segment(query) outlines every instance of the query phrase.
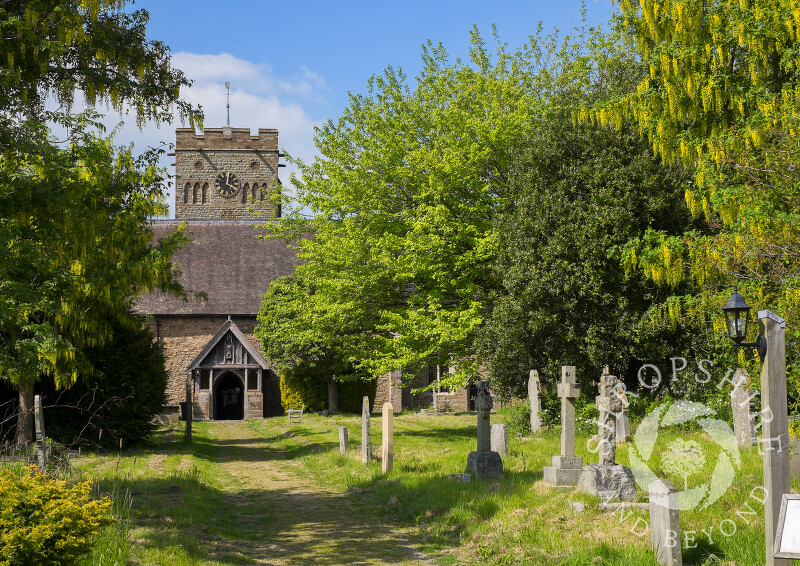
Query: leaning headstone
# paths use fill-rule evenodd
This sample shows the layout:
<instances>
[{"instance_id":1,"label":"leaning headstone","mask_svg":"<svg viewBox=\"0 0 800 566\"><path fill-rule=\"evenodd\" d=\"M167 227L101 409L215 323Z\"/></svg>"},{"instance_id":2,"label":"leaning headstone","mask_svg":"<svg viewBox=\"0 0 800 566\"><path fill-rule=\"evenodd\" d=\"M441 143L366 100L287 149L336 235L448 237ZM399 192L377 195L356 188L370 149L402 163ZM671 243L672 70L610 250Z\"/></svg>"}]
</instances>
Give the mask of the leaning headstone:
<instances>
[{"instance_id":1,"label":"leaning headstone","mask_svg":"<svg viewBox=\"0 0 800 566\"><path fill-rule=\"evenodd\" d=\"M528 389L530 406L530 417L531 431L534 433L540 432L541 428L541 424L540 413L541 409L540 388L540 382L537 370L530 370L528 385Z\"/></svg>"},{"instance_id":2,"label":"leaning headstone","mask_svg":"<svg viewBox=\"0 0 800 566\"><path fill-rule=\"evenodd\" d=\"M362 406L362 440L361 445L362 459L362 463L366 464L370 461L372 454L372 450L370 436L370 417L369 398L364 395Z\"/></svg>"},{"instance_id":3,"label":"leaning headstone","mask_svg":"<svg viewBox=\"0 0 800 566\"><path fill-rule=\"evenodd\" d=\"M478 383L478 391L476 399L476 407L478 415L477 438L477 450L469 454L465 473L474 473L477 479L481 480L501 478L503 474L503 467L502 460L498 452L491 450L491 436L490 413L493 406L493 401L488 389L486 382L482 381Z\"/></svg>"},{"instance_id":4,"label":"leaning headstone","mask_svg":"<svg viewBox=\"0 0 800 566\"><path fill-rule=\"evenodd\" d=\"M748 373L742 368L738 368L734 374L733 379L734 388L731 392L731 404L733 416L734 434L740 448L748 448L757 443L757 434L755 428L755 421L752 409L752 405L755 395L751 393L751 381Z\"/></svg>"},{"instance_id":5,"label":"leaning headstone","mask_svg":"<svg viewBox=\"0 0 800 566\"><path fill-rule=\"evenodd\" d=\"M630 428L629 411L630 404L626 395L624 384L620 383L616 386L615 394L620 400L622 404L622 410L616 416L616 443L623 443L632 440Z\"/></svg>"},{"instance_id":6,"label":"leaning headstone","mask_svg":"<svg viewBox=\"0 0 800 566\"><path fill-rule=\"evenodd\" d=\"M556 486L572 486L577 485L583 467L581 458L575 456L575 399L580 395L580 390L576 383L575 366L562 366L562 380L558 387L558 395L561 399L561 456L552 456L552 467L545 467L543 471L544 481Z\"/></svg>"},{"instance_id":7,"label":"leaning headstone","mask_svg":"<svg viewBox=\"0 0 800 566\"><path fill-rule=\"evenodd\" d=\"M491 450L502 455L509 455L509 443L508 430L506 424L494 424L491 428Z\"/></svg>"},{"instance_id":8,"label":"leaning headstone","mask_svg":"<svg viewBox=\"0 0 800 566\"><path fill-rule=\"evenodd\" d=\"M42 410L40 396L36 395L34 399L35 428L38 456L38 464L40 471L44 472L46 468L46 453L45 434L43 413Z\"/></svg>"},{"instance_id":9,"label":"leaning headstone","mask_svg":"<svg viewBox=\"0 0 800 566\"><path fill-rule=\"evenodd\" d=\"M658 563L664 566L682 566L681 535L679 520L678 491L668 480L655 480L649 486L650 522L652 545Z\"/></svg>"},{"instance_id":10,"label":"leaning headstone","mask_svg":"<svg viewBox=\"0 0 800 566\"><path fill-rule=\"evenodd\" d=\"M344 455L348 452L349 444L349 432L347 427L341 426L338 428L339 432L339 446L340 454Z\"/></svg>"},{"instance_id":11,"label":"leaning headstone","mask_svg":"<svg viewBox=\"0 0 800 566\"><path fill-rule=\"evenodd\" d=\"M387 474L393 468L393 405L387 402L383 404L382 413L382 446L381 450L382 460L382 474Z\"/></svg>"},{"instance_id":12,"label":"leaning headstone","mask_svg":"<svg viewBox=\"0 0 800 566\"><path fill-rule=\"evenodd\" d=\"M598 442L599 464L589 464L584 467L578 481L578 489L583 492L599 496L607 500L614 498L623 501L632 501L636 499L635 479L630 468L615 463L617 433L616 428L617 418L622 412L623 405L622 400L617 393L617 378L609 373L607 365L600 378L599 389L600 395L596 397L596 402L599 413L598 424L599 444Z\"/></svg>"}]
</instances>

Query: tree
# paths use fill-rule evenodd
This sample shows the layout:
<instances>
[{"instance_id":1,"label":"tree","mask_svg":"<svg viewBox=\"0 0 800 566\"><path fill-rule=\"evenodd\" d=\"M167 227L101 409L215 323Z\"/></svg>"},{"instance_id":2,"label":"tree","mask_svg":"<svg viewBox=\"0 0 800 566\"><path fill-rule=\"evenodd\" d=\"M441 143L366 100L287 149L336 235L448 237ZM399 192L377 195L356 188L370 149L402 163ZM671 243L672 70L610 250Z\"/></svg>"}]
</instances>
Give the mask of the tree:
<instances>
[{"instance_id":1,"label":"tree","mask_svg":"<svg viewBox=\"0 0 800 566\"><path fill-rule=\"evenodd\" d=\"M342 344L347 338L349 320L343 319L337 327L316 324L316 320L325 317L324 305L318 304L315 292L296 274L274 280L263 298L256 331L266 357L275 364L279 373L290 380L321 380L327 384L328 410L334 412L339 410L338 395L338 383L365 378L364 374L356 369L357 361L349 358Z\"/></svg>"},{"instance_id":2,"label":"tree","mask_svg":"<svg viewBox=\"0 0 800 566\"><path fill-rule=\"evenodd\" d=\"M516 162L509 172L507 192L511 206L497 216L498 256L495 267L501 286L481 335L480 351L490 368L494 386L510 395L524 394L522 379L530 368L538 368L543 375L558 376L561 364L577 365L579 375L593 379L601 365L608 364L623 374L635 358L656 361L664 356L665 343L676 349L685 341L678 333L652 327L642 316L652 305L661 303L669 295L638 274L628 278L620 265L622 245L651 227L672 234L681 234L691 223L690 213L680 197L692 178L679 167L664 167L642 138L628 127L613 131L597 127L571 127L569 113L562 110L541 119L518 149Z\"/></svg>"},{"instance_id":3,"label":"tree","mask_svg":"<svg viewBox=\"0 0 800 566\"><path fill-rule=\"evenodd\" d=\"M164 213L162 173L155 168L156 152L150 151L136 159L127 148L114 148L111 140L94 135L96 114L90 112L74 115L67 113L78 89L89 106L106 102L118 110L132 109L140 123L147 119L170 121L172 103L194 124L201 115L179 99L180 86L190 84L181 72L171 68L166 46L145 39L146 12L123 13L124 0L0 2L0 211L0 232L5 252L0 258L0 338L0 375L20 390L20 408L17 432L20 442L32 438L33 382L46 377L62 388L72 384L86 362L81 349L107 342L111 337L111 320L131 323L130 306L135 293L158 288L175 293L183 292L174 277L170 254L182 240L180 232L153 245L148 218ZM50 137L46 123L58 124L67 131L67 141L58 143ZM49 96L62 105L56 112L44 109Z\"/></svg>"}]
</instances>

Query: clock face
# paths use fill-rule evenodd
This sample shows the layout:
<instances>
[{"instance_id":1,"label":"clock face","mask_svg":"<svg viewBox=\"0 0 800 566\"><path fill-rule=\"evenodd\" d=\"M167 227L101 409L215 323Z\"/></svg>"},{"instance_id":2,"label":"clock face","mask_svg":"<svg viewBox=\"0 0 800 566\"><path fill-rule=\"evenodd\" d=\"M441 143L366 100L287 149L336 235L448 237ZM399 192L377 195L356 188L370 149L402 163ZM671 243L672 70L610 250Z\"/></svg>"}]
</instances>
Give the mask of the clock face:
<instances>
[{"instance_id":1,"label":"clock face","mask_svg":"<svg viewBox=\"0 0 800 566\"><path fill-rule=\"evenodd\" d=\"M233 172L221 172L216 176L215 183L215 188L218 193L219 194L224 197L230 197L235 195L239 191L240 185L238 178Z\"/></svg>"}]
</instances>

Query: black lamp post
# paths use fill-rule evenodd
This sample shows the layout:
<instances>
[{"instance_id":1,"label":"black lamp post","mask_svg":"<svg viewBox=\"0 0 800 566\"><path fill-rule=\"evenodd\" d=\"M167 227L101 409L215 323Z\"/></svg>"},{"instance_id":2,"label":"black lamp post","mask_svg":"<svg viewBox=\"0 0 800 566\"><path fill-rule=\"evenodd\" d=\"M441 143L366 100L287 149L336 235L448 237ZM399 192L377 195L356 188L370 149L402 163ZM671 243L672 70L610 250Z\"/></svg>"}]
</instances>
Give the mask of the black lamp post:
<instances>
[{"instance_id":1,"label":"black lamp post","mask_svg":"<svg viewBox=\"0 0 800 566\"><path fill-rule=\"evenodd\" d=\"M767 344L764 335L760 333L755 343L750 343L744 342L747 332L751 307L747 305L743 297L740 295L735 287L734 292L728 300L726 304L722 309L725 316L727 332L729 337L733 340L737 347L755 347L762 361L766 353Z\"/></svg>"}]
</instances>

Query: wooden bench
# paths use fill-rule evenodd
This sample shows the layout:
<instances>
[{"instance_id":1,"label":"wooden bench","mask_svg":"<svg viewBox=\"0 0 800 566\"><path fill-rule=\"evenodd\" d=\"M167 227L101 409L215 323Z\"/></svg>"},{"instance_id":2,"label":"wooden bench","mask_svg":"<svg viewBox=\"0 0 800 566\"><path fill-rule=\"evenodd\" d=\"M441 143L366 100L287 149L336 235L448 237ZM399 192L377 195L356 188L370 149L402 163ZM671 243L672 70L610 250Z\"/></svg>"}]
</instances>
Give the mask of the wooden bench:
<instances>
[{"instance_id":1,"label":"wooden bench","mask_svg":"<svg viewBox=\"0 0 800 566\"><path fill-rule=\"evenodd\" d=\"M294 423L299 424L303 423L302 422L302 417L304 410L304 403L299 410L295 409L287 409L288 423L290 425Z\"/></svg>"}]
</instances>

